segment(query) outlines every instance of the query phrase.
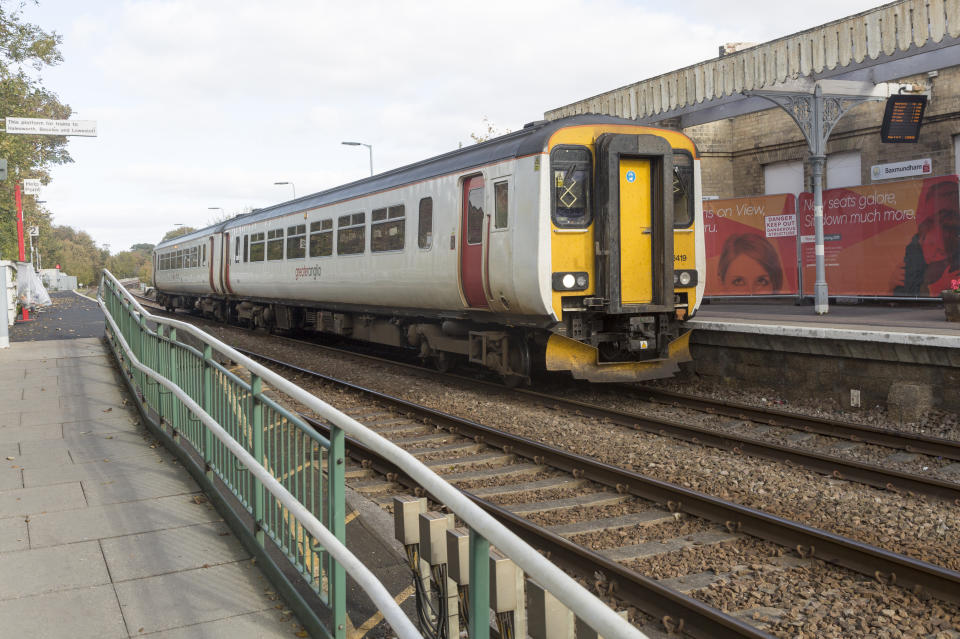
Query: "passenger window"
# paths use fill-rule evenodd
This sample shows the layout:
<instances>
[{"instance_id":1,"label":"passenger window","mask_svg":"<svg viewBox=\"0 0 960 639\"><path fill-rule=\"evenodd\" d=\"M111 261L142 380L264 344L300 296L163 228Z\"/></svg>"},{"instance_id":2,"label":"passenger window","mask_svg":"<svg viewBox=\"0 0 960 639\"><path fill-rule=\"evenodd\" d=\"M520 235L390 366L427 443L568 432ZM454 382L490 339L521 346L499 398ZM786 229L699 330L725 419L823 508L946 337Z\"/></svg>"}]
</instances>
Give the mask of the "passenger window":
<instances>
[{"instance_id":1,"label":"passenger window","mask_svg":"<svg viewBox=\"0 0 960 639\"><path fill-rule=\"evenodd\" d=\"M473 245L481 243L482 239L482 228L484 212L483 209L483 188L479 187L470 190L468 194L467 235L467 243Z\"/></svg>"},{"instance_id":2,"label":"passenger window","mask_svg":"<svg viewBox=\"0 0 960 639\"><path fill-rule=\"evenodd\" d=\"M283 260L284 254L284 229L267 230L267 260L272 261L276 261Z\"/></svg>"},{"instance_id":3,"label":"passenger window","mask_svg":"<svg viewBox=\"0 0 960 639\"><path fill-rule=\"evenodd\" d=\"M265 248L264 233L260 233L254 233L250 235L250 240L251 244L250 249L250 262L260 262L265 260Z\"/></svg>"},{"instance_id":4,"label":"passenger window","mask_svg":"<svg viewBox=\"0 0 960 639\"><path fill-rule=\"evenodd\" d=\"M243 261L245 263L249 261L249 235L244 235Z\"/></svg>"},{"instance_id":5,"label":"passenger window","mask_svg":"<svg viewBox=\"0 0 960 639\"><path fill-rule=\"evenodd\" d=\"M207 244L203 244L202 247L202 266L207 266L206 245Z\"/></svg>"},{"instance_id":6,"label":"passenger window","mask_svg":"<svg viewBox=\"0 0 960 639\"><path fill-rule=\"evenodd\" d=\"M190 250L190 268L196 268L199 264L199 247L194 246Z\"/></svg>"},{"instance_id":7,"label":"passenger window","mask_svg":"<svg viewBox=\"0 0 960 639\"><path fill-rule=\"evenodd\" d=\"M420 200L419 207L418 232L418 247L421 249L430 249L432 245L432 197L427 197Z\"/></svg>"},{"instance_id":8,"label":"passenger window","mask_svg":"<svg viewBox=\"0 0 960 639\"><path fill-rule=\"evenodd\" d=\"M405 205L396 205L388 208L374 210L371 215L371 252L379 252L400 250L404 249L405 225Z\"/></svg>"},{"instance_id":9,"label":"passenger window","mask_svg":"<svg viewBox=\"0 0 960 639\"><path fill-rule=\"evenodd\" d=\"M559 228L586 228L592 222L592 215L590 198L591 186L591 167L592 161L590 151L583 147L556 147L551 153L552 184L551 189L552 221Z\"/></svg>"},{"instance_id":10,"label":"passenger window","mask_svg":"<svg viewBox=\"0 0 960 639\"><path fill-rule=\"evenodd\" d=\"M305 257L306 249L306 225L298 225L288 227L287 232L286 251L287 259L297 259Z\"/></svg>"},{"instance_id":11,"label":"passenger window","mask_svg":"<svg viewBox=\"0 0 960 639\"><path fill-rule=\"evenodd\" d=\"M240 238L238 235L235 239L235 263L240 263Z\"/></svg>"},{"instance_id":12,"label":"passenger window","mask_svg":"<svg viewBox=\"0 0 960 639\"><path fill-rule=\"evenodd\" d=\"M310 257L319 257L332 255L333 249L333 223L332 219L326 219L321 221L311 223L310 228Z\"/></svg>"},{"instance_id":13,"label":"passenger window","mask_svg":"<svg viewBox=\"0 0 960 639\"><path fill-rule=\"evenodd\" d=\"M337 255L361 254L364 252L365 240L365 213L362 212L338 217L337 248Z\"/></svg>"},{"instance_id":14,"label":"passenger window","mask_svg":"<svg viewBox=\"0 0 960 639\"><path fill-rule=\"evenodd\" d=\"M675 150L673 154L674 173L673 178L674 220L674 226L678 228L685 228L690 226L694 220L693 166L693 159L691 154L684 150Z\"/></svg>"},{"instance_id":15,"label":"passenger window","mask_svg":"<svg viewBox=\"0 0 960 639\"><path fill-rule=\"evenodd\" d=\"M508 219L508 183L505 181L495 183L494 188L495 212L494 218L495 222L495 228L500 229L507 227Z\"/></svg>"}]
</instances>

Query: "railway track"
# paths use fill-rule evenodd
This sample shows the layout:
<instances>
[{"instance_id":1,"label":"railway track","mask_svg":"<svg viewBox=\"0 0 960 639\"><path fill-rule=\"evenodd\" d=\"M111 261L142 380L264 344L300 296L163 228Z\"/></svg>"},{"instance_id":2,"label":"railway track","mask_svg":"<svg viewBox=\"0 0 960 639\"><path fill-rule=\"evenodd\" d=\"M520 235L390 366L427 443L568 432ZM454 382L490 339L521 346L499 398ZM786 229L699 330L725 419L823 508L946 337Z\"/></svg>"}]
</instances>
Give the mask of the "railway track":
<instances>
[{"instance_id":1,"label":"railway track","mask_svg":"<svg viewBox=\"0 0 960 639\"><path fill-rule=\"evenodd\" d=\"M315 348L344 352L353 356L410 368L442 377L461 379L475 386L484 386L498 393L514 393L540 405L577 415L590 417L611 424L726 450L795 465L838 479L858 482L882 489L902 491L960 502L960 483L941 473L941 468L950 471L960 480L960 464L949 464L942 460L960 460L960 441L931 437L732 402L721 401L646 387L618 387L618 393L627 393L645 402L732 419L734 423L705 425L692 423L687 419L657 417L637 410L621 410L527 389L507 389L502 384L437 372L424 367L286 337L277 337ZM866 445L875 447L870 462L858 461L859 452ZM898 466L917 466L922 472L898 470ZM140 298L155 308L159 308L154 301ZM771 432L773 428L792 433Z\"/></svg>"},{"instance_id":2,"label":"railway track","mask_svg":"<svg viewBox=\"0 0 960 639\"><path fill-rule=\"evenodd\" d=\"M535 546L549 553L553 560L592 583L600 594L616 597L658 619L667 631L682 630L692 636L768 637L765 630L809 625L802 605L783 604L797 599L790 591L800 576L830 572L829 580L856 591L869 582L879 600L903 598L900 586L955 604L960 598L960 573L949 570L651 478L354 385L248 351L249 356L350 392L338 394L339 407L411 452ZM388 507L394 495L420 490L387 459L379 458L357 442L348 441L348 452L353 461L346 474L353 488ZM759 592L758 605L732 606L729 615L709 603L741 600L743 592ZM676 555L688 556L679 569L670 565ZM839 625L841 635L857 630ZM828 571L818 559L834 565ZM845 573L844 568L867 577Z\"/></svg>"}]
</instances>

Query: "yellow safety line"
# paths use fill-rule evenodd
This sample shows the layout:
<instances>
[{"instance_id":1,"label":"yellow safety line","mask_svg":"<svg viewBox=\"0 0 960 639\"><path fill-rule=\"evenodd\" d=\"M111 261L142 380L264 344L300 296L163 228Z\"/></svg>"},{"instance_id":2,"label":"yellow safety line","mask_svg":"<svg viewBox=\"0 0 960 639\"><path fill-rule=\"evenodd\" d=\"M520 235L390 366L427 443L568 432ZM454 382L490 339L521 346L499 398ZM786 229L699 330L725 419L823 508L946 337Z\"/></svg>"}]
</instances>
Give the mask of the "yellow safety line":
<instances>
[{"instance_id":1,"label":"yellow safety line","mask_svg":"<svg viewBox=\"0 0 960 639\"><path fill-rule=\"evenodd\" d=\"M349 629L350 621L348 616L348 635L349 639L361 639L383 619L383 614L379 611L359 627L350 632ZM415 592L415 588L412 584L398 594L395 598L396 603L400 605Z\"/></svg>"},{"instance_id":2,"label":"yellow safety line","mask_svg":"<svg viewBox=\"0 0 960 639\"><path fill-rule=\"evenodd\" d=\"M344 526L348 524L358 516L359 516L359 511L355 510L345 516Z\"/></svg>"}]
</instances>

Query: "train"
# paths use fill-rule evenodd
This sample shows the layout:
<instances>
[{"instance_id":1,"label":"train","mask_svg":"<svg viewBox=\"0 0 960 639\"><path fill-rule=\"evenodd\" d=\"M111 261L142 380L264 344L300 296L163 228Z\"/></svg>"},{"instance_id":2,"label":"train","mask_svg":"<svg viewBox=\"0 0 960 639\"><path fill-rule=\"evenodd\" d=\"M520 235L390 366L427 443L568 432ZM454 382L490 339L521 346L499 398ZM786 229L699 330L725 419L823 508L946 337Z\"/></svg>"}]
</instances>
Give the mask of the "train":
<instances>
[{"instance_id":1,"label":"train","mask_svg":"<svg viewBox=\"0 0 960 639\"><path fill-rule=\"evenodd\" d=\"M681 132L644 126L630 120L600 115L579 115L557 120L531 122L521 130L348 184L253 211L156 245L152 256L156 299L169 310L184 309L221 321L273 331L320 333L407 349L442 371L466 361L498 374L509 385L527 383L537 370L565 371L575 378L599 382L632 382L672 376L690 356L688 320L695 314L703 295L705 266L699 161L695 144Z\"/></svg>"}]
</instances>

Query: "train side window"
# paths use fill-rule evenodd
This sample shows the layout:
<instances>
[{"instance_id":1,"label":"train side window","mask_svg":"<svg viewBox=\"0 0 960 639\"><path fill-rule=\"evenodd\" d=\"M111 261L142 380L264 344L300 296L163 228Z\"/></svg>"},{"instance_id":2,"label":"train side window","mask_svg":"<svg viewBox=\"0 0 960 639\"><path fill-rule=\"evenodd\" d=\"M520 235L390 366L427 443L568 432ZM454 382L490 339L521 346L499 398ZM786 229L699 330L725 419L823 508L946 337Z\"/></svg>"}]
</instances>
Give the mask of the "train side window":
<instances>
[{"instance_id":1,"label":"train side window","mask_svg":"<svg viewBox=\"0 0 960 639\"><path fill-rule=\"evenodd\" d=\"M202 266L207 266L206 244L202 244Z\"/></svg>"},{"instance_id":2,"label":"train side window","mask_svg":"<svg viewBox=\"0 0 960 639\"><path fill-rule=\"evenodd\" d=\"M199 266L199 247L194 246L190 250L190 267L195 268Z\"/></svg>"},{"instance_id":3,"label":"train side window","mask_svg":"<svg viewBox=\"0 0 960 639\"><path fill-rule=\"evenodd\" d=\"M362 212L338 217L337 231L337 254L341 255L360 254L364 253L365 239L365 213Z\"/></svg>"},{"instance_id":4,"label":"train side window","mask_svg":"<svg viewBox=\"0 0 960 639\"><path fill-rule=\"evenodd\" d=\"M402 204L372 211L371 218L371 252L395 251L404 249L405 227L405 205Z\"/></svg>"},{"instance_id":5,"label":"train side window","mask_svg":"<svg viewBox=\"0 0 960 639\"><path fill-rule=\"evenodd\" d=\"M557 146L551 153L550 159L552 172L551 195L552 221L559 228L586 228L592 222L591 195L591 172L592 158L589 149L579 146Z\"/></svg>"},{"instance_id":6,"label":"train side window","mask_svg":"<svg viewBox=\"0 0 960 639\"><path fill-rule=\"evenodd\" d=\"M418 234L418 247L421 249L428 249L432 248L432 197L421 198L419 205Z\"/></svg>"},{"instance_id":7,"label":"train side window","mask_svg":"<svg viewBox=\"0 0 960 639\"><path fill-rule=\"evenodd\" d=\"M473 245L482 243L482 231L484 211L483 208L484 190L481 186L470 190L468 194L467 229L467 244Z\"/></svg>"},{"instance_id":8,"label":"train side window","mask_svg":"<svg viewBox=\"0 0 960 639\"><path fill-rule=\"evenodd\" d=\"M310 247L309 252L311 257L319 257L332 255L333 249L333 220L329 218L320 221L311 223L309 241Z\"/></svg>"},{"instance_id":9,"label":"train side window","mask_svg":"<svg viewBox=\"0 0 960 639\"><path fill-rule=\"evenodd\" d=\"M239 234L235 239L235 263L240 263L240 239Z\"/></svg>"},{"instance_id":10,"label":"train side window","mask_svg":"<svg viewBox=\"0 0 960 639\"><path fill-rule=\"evenodd\" d=\"M174 260L175 268L179 270L183 268L183 251L179 249L176 253L175 262Z\"/></svg>"},{"instance_id":11,"label":"train side window","mask_svg":"<svg viewBox=\"0 0 960 639\"><path fill-rule=\"evenodd\" d=\"M674 219L674 228L687 228L693 223L695 214L694 209L694 202L693 159L692 154L685 150L674 150L673 157L674 172L673 179Z\"/></svg>"},{"instance_id":12,"label":"train side window","mask_svg":"<svg viewBox=\"0 0 960 639\"><path fill-rule=\"evenodd\" d=\"M267 260L274 261L283 260L284 254L284 229L279 229L267 230Z\"/></svg>"},{"instance_id":13,"label":"train side window","mask_svg":"<svg viewBox=\"0 0 960 639\"><path fill-rule=\"evenodd\" d=\"M249 261L249 235L244 235L243 254L243 262L245 263Z\"/></svg>"},{"instance_id":14,"label":"train side window","mask_svg":"<svg viewBox=\"0 0 960 639\"><path fill-rule=\"evenodd\" d=\"M300 259L305 257L306 253L306 224L291 226L287 228L286 255L287 259Z\"/></svg>"},{"instance_id":15,"label":"train side window","mask_svg":"<svg viewBox=\"0 0 960 639\"><path fill-rule=\"evenodd\" d=\"M250 236L251 245L250 250L250 262L259 262L264 261L265 255L265 248L264 233L252 233Z\"/></svg>"},{"instance_id":16,"label":"train side window","mask_svg":"<svg viewBox=\"0 0 960 639\"><path fill-rule=\"evenodd\" d=\"M495 205L494 218L494 222L495 228L500 229L506 228L508 224L508 208L509 203L508 196L508 181L502 181L494 184L494 201Z\"/></svg>"}]
</instances>

